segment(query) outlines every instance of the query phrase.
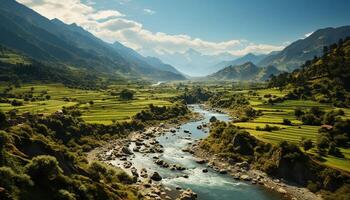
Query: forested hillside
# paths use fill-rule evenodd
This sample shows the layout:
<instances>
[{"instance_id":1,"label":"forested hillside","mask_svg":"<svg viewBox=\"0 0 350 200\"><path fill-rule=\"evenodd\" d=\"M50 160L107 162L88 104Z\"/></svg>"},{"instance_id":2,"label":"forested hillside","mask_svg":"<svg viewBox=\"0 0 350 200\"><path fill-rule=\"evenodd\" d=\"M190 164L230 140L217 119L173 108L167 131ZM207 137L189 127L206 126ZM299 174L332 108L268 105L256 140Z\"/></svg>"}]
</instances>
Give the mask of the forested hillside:
<instances>
[{"instance_id":1,"label":"forested hillside","mask_svg":"<svg viewBox=\"0 0 350 200\"><path fill-rule=\"evenodd\" d=\"M306 99L310 99L325 103L332 103L337 106L342 107L346 107L350 106L350 38L340 39L338 43L334 43L328 47L326 45L323 49L324 55L320 57L316 57L312 60L307 61L301 68L296 70L291 73L284 73L277 76L273 76L269 82L269 87L278 87L282 89L289 89L293 90L286 96L290 99L297 99L301 98Z\"/></svg>"}]
</instances>

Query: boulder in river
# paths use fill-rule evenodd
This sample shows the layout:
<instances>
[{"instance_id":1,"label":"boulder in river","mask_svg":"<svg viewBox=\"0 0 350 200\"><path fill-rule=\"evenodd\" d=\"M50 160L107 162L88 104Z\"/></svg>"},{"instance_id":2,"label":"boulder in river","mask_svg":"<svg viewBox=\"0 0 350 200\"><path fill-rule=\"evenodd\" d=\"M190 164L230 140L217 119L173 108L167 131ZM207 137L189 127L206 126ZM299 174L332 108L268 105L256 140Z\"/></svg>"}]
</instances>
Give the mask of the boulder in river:
<instances>
[{"instance_id":1,"label":"boulder in river","mask_svg":"<svg viewBox=\"0 0 350 200\"><path fill-rule=\"evenodd\" d=\"M203 159L198 159L197 158L196 163L201 164L205 164L207 161Z\"/></svg>"},{"instance_id":2,"label":"boulder in river","mask_svg":"<svg viewBox=\"0 0 350 200\"><path fill-rule=\"evenodd\" d=\"M150 178L155 181L161 181L162 179L162 178L159 174L158 172L154 172L151 176Z\"/></svg>"},{"instance_id":3,"label":"boulder in river","mask_svg":"<svg viewBox=\"0 0 350 200\"><path fill-rule=\"evenodd\" d=\"M282 188L278 188L277 191L278 192L282 194L286 194L288 192L286 190Z\"/></svg>"},{"instance_id":4,"label":"boulder in river","mask_svg":"<svg viewBox=\"0 0 350 200\"><path fill-rule=\"evenodd\" d=\"M147 178L148 177L147 170L144 168L142 168L140 172L140 176L143 178Z\"/></svg>"},{"instance_id":5,"label":"boulder in river","mask_svg":"<svg viewBox=\"0 0 350 200\"><path fill-rule=\"evenodd\" d=\"M139 152L140 150L140 146L135 146L133 149L134 152Z\"/></svg>"},{"instance_id":6,"label":"boulder in river","mask_svg":"<svg viewBox=\"0 0 350 200\"><path fill-rule=\"evenodd\" d=\"M131 170L131 172L133 176L138 177L139 175L136 168L134 167L132 167Z\"/></svg>"},{"instance_id":7,"label":"boulder in river","mask_svg":"<svg viewBox=\"0 0 350 200\"><path fill-rule=\"evenodd\" d=\"M132 152L128 147L124 146L120 149L120 153L126 154L129 155L134 154Z\"/></svg>"},{"instance_id":8,"label":"boulder in river","mask_svg":"<svg viewBox=\"0 0 350 200\"><path fill-rule=\"evenodd\" d=\"M241 174L240 179L246 181L250 181L251 179L252 178L247 175L242 175Z\"/></svg>"},{"instance_id":9,"label":"boulder in river","mask_svg":"<svg viewBox=\"0 0 350 200\"><path fill-rule=\"evenodd\" d=\"M127 161L123 163L124 168L130 168L132 165L133 164L129 161Z\"/></svg>"}]
</instances>

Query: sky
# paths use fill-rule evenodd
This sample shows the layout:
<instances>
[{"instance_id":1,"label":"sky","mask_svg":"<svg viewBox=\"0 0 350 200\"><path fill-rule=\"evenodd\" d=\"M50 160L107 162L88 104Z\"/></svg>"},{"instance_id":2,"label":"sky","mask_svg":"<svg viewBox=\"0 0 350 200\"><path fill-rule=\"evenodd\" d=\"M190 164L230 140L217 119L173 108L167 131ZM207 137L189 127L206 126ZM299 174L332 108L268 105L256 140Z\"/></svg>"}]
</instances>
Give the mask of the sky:
<instances>
[{"instance_id":1,"label":"sky","mask_svg":"<svg viewBox=\"0 0 350 200\"><path fill-rule=\"evenodd\" d=\"M17 0L50 19L57 18L68 24L76 23L105 41L111 43L117 41L136 50L142 54L154 56L164 54L182 53L189 49L193 49L203 54L214 55L222 53L228 53L234 56L240 56L250 53L262 54L282 49L295 40L304 38L317 29L328 27L336 27L350 24L350 1L344 0L259 0L132 0Z\"/></svg>"}]
</instances>

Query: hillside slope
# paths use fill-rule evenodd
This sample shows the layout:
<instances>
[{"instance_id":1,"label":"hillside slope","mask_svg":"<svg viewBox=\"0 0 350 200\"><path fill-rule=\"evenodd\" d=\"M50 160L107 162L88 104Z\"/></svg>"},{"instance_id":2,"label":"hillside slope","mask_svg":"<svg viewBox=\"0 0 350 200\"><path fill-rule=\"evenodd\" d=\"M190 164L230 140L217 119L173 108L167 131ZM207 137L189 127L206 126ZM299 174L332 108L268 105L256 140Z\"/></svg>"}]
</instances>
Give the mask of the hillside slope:
<instances>
[{"instance_id":1,"label":"hillside slope","mask_svg":"<svg viewBox=\"0 0 350 200\"><path fill-rule=\"evenodd\" d=\"M269 87L278 87L283 88L288 87L294 90L289 94L289 98L311 98L314 100L327 103L332 103L338 106L344 107L345 106L350 106L350 36L344 40L346 41L341 40L337 43L333 44L329 47L325 48L323 56L306 62L301 68L296 70L291 73L285 73L272 77L269 83Z\"/></svg>"},{"instance_id":2,"label":"hillside slope","mask_svg":"<svg viewBox=\"0 0 350 200\"><path fill-rule=\"evenodd\" d=\"M298 68L306 61L311 59L315 56L322 56L323 47L338 42L339 39L344 38L350 35L350 26L343 26L336 28L328 28L320 29L311 34L309 37L295 41L280 52L276 54L268 56L256 65L264 67L272 65L283 71L291 71Z\"/></svg>"}]
</instances>

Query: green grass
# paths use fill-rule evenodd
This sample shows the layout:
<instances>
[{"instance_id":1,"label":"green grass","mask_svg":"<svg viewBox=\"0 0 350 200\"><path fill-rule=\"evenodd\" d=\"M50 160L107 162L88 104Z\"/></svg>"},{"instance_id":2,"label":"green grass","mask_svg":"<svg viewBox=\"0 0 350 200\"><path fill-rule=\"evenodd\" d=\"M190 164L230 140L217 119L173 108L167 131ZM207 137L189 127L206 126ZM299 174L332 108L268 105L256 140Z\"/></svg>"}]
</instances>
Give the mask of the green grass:
<instances>
[{"instance_id":1,"label":"green grass","mask_svg":"<svg viewBox=\"0 0 350 200\"><path fill-rule=\"evenodd\" d=\"M310 139L315 143L318 135L319 126L314 126L302 125L302 122L297 119L294 115L294 111L296 108L307 109L317 106L326 111L329 111L336 108L329 104L324 104L312 101L298 100L289 100L272 105L264 103L269 99L263 97L264 95L269 94L275 95L281 97L287 93L272 89L268 90L257 90L258 96L249 96L247 91L243 92L249 99L251 105L254 109L262 111L263 115L258 117L252 121L246 122L234 123L238 126L247 130L251 134L263 141L268 142L273 144L277 144L283 141L287 141L298 145L303 137ZM340 149L345 156L345 159L329 156L323 158L326 160L323 164L349 172L350 172L350 149ZM256 127L265 127L266 124L280 127L280 130L268 132L269 131L257 131ZM283 125L283 119L288 119L292 121L292 126ZM350 109L343 109L345 113L345 118L350 118ZM314 149L309 152L311 154L316 150Z\"/></svg>"},{"instance_id":2,"label":"green grass","mask_svg":"<svg viewBox=\"0 0 350 200\"><path fill-rule=\"evenodd\" d=\"M1 52L0 55L0 61L5 63L14 64L30 64L30 61L26 58L25 57L18 54L17 54L7 51L3 52Z\"/></svg>"},{"instance_id":3,"label":"green grass","mask_svg":"<svg viewBox=\"0 0 350 200\"><path fill-rule=\"evenodd\" d=\"M58 110L62 109L63 106L68 107L76 105L76 102L69 102L54 100L48 100L44 101L39 101L26 103L22 106L17 106L15 107L10 104L4 103L0 103L0 110L7 112L13 109L16 109L21 113L29 111L29 112L34 113L50 114Z\"/></svg>"},{"instance_id":4,"label":"green grass","mask_svg":"<svg viewBox=\"0 0 350 200\"><path fill-rule=\"evenodd\" d=\"M140 88L135 85L124 85L112 86L106 90L85 90L68 88L62 85L56 84L49 84L45 85L25 85L19 88L15 88L11 93L16 94L22 94L31 91L32 86L34 88L33 93L34 96L39 96L44 91L51 96L51 99L47 101L25 102L23 106L19 106L15 107L6 103L0 104L0 109L6 112L13 109L17 109L21 113L28 111L35 113L49 114L61 109L63 106L67 107L77 105L79 105L83 113L82 118L86 121L90 123L110 124L114 121L121 121L128 120L137 113L146 108L151 104L159 106L166 106L172 104L168 100L168 98L178 95L175 89L169 88L158 88L148 87ZM135 91L134 99L130 101L121 101L118 97L111 95L111 91L119 91L125 88L129 88ZM4 85L0 86L0 90L2 90L6 87ZM90 100L94 102L92 105L89 104ZM69 98L69 102L65 100Z\"/></svg>"},{"instance_id":5,"label":"green grass","mask_svg":"<svg viewBox=\"0 0 350 200\"><path fill-rule=\"evenodd\" d=\"M81 106L84 111L84 115L81 117L86 121L92 123L97 123L108 124L112 123L112 120L120 121L124 120L128 120L137 113L142 110L147 108L149 104L152 104L160 106L164 106L171 105L171 103L167 101L159 100L139 100L127 101L123 102L116 100L108 100L102 101L100 100L95 102L93 105L86 104Z\"/></svg>"}]
</instances>

